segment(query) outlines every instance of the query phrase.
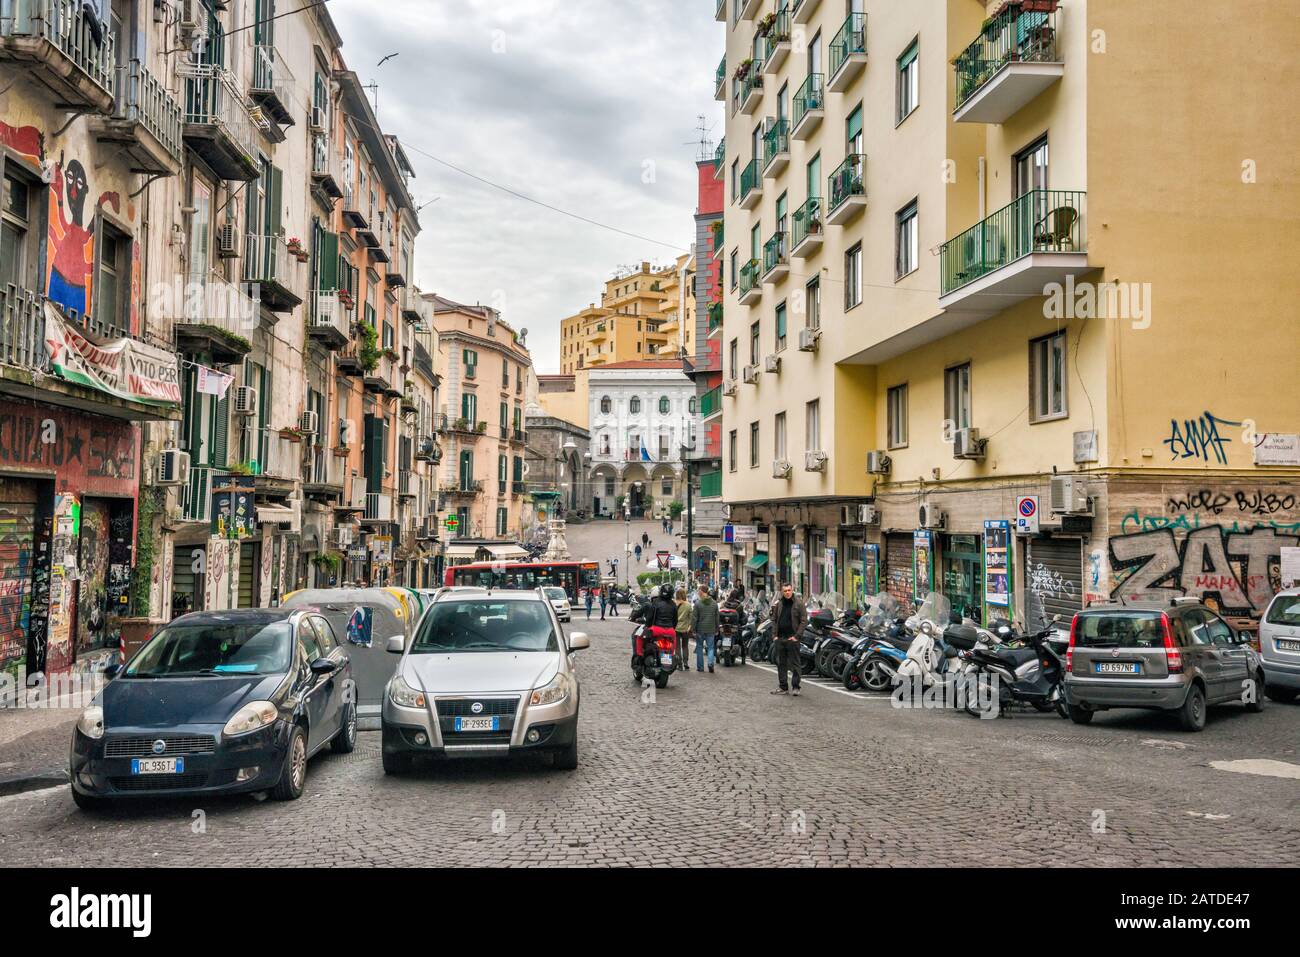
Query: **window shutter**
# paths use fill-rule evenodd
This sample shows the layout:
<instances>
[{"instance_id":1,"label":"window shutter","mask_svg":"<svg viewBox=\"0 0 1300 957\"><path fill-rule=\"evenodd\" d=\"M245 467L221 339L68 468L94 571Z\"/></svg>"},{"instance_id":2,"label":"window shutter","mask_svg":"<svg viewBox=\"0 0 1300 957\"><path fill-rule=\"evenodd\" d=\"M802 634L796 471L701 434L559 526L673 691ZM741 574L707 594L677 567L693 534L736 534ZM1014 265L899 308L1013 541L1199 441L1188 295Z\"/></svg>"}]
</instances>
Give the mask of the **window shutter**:
<instances>
[{"instance_id":1,"label":"window shutter","mask_svg":"<svg viewBox=\"0 0 1300 957\"><path fill-rule=\"evenodd\" d=\"M209 401L213 403L214 415L212 430L212 451L209 465L218 468L223 468L227 465L228 447L229 404L231 390L227 390L227 395L219 400L214 397L204 397Z\"/></svg>"},{"instance_id":2,"label":"window shutter","mask_svg":"<svg viewBox=\"0 0 1300 957\"><path fill-rule=\"evenodd\" d=\"M326 231L321 231L319 239L319 289L323 291L331 291L340 288L339 283L339 240L337 234Z\"/></svg>"}]
</instances>

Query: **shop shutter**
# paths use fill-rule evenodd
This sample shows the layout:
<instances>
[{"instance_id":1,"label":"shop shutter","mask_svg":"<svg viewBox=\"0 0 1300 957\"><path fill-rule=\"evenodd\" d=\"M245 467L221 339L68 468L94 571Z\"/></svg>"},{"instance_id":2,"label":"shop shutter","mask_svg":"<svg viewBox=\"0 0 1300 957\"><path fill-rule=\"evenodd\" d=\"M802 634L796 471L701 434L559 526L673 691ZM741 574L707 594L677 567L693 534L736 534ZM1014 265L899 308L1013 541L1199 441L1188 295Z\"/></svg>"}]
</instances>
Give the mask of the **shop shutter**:
<instances>
[{"instance_id":1,"label":"shop shutter","mask_svg":"<svg viewBox=\"0 0 1300 957\"><path fill-rule=\"evenodd\" d=\"M0 504L0 629L0 673L13 669L19 682L27 678L23 666L27 652L27 632L31 613L32 561L36 505L31 503L5 502Z\"/></svg>"},{"instance_id":2,"label":"shop shutter","mask_svg":"<svg viewBox=\"0 0 1300 957\"><path fill-rule=\"evenodd\" d=\"M256 598L259 584L257 580L260 564L257 557L260 550L259 543L245 542L241 544L239 563L238 607L242 609L256 608Z\"/></svg>"},{"instance_id":3,"label":"shop shutter","mask_svg":"<svg viewBox=\"0 0 1300 957\"><path fill-rule=\"evenodd\" d=\"M1083 573L1081 540L1068 538L1042 538L1029 541L1026 571L1026 616L1030 631L1038 631L1051 626L1054 616L1060 614L1067 623L1083 606Z\"/></svg>"},{"instance_id":4,"label":"shop shutter","mask_svg":"<svg viewBox=\"0 0 1300 957\"><path fill-rule=\"evenodd\" d=\"M172 607L173 617L203 609L201 585L203 579L194 572L195 552L205 552L204 545L176 545L173 552L172 597Z\"/></svg>"},{"instance_id":5,"label":"shop shutter","mask_svg":"<svg viewBox=\"0 0 1300 957\"><path fill-rule=\"evenodd\" d=\"M909 533L886 535L885 551L886 555L886 570L884 586L887 592L898 600L909 614L914 606L914 597L913 536Z\"/></svg>"}]
</instances>

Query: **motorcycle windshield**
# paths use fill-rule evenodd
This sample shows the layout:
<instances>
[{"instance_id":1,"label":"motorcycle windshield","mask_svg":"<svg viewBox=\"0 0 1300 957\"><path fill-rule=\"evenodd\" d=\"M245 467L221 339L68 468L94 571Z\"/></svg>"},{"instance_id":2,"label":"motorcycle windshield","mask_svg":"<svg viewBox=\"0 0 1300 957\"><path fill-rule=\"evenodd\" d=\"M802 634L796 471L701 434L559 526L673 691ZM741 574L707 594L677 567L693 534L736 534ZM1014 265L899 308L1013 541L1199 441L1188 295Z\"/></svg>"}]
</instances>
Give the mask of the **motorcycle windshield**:
<instances>
[{"instance_id":1,"label":"motorcycle windshield","mask_svg":"<svg viewBox=\"0 0 1300 957\"><path fill-rule=\"evenodd\" d=\"M868 600L868 610L864 616L864 626L873 629L883 628L898 617L900 605L895 597L885 592L881 593Z\"/></svg>"},{"instance_id":2,"label":"motorcycle windshield","mask_svg":"<svg viewBox=\"0 0 1300 957\"><path fill-rule=\"evenodd\" d=\"M950 600L943 593L931 592L926 597L917 613L916 617L918 624L929 622L935 626L940 635L951 623L952 608Z\"/></svg>"}]
</instances>

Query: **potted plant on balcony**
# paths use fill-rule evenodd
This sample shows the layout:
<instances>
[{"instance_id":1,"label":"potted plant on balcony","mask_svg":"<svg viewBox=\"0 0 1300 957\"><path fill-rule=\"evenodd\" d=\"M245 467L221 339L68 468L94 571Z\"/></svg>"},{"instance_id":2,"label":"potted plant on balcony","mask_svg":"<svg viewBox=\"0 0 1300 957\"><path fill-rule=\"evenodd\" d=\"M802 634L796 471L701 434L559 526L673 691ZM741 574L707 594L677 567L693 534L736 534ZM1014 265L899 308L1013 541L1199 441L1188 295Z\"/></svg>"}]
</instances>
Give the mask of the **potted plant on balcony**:
<instances>
[{"instance_id":1,"label":"potted plant on balcony","mask_svg":"<svg viewBox=\"0 0 1300 957\"><path fill-rule=\"evenodd\" d=\"M748 78L754 62L752 58L748 58L740 63L734 73L734 79L742 82Z\"/></svg>"},{"instance_id":2,"label":"potted plant on balcony","mask_svg":"<svg viewBox=\"0 0 1300 957\"><path fill-rule=\"evenodd\" d=\"M350 290L345 288L337 290L337 296L339 301L346 309L351 310L355 307L355 299Z\"/></svg>"},{"instance_id":3,"label":"potted plant on balcony","mask_svg":"<svg viewBox=\"0 0 1300 957\"><path fill-rule=\"evenodd\" d=\"M382 353L384 358L394 361L400 360L400 355L394 350L390 348L385 348Z\"/></svg>"},{"instance_id":4,"label":"potted plant on balcony","mask_svg":"<svg viewBox=\"0 0 1300 957\"><path fill-rule=\"evenodd\" d=\"M467 419L462 417L455 420L453 427L453 431L462 432L467 432L469 428Z\"/></svg>"},{"instance_id":5,"label":"potted plant on balcony","mask_svg":"<svg viewBox=\"0 0 1300 957\"><path fill-rule=\"evenodd\" d=\"M334 456L340 458L346 458L351 454L351 449L345 445L339 445L334 448L333 451Z\"/></svg>"},{"instance_id":6,"label":"potted plant on balcony","mask_svg":"<svg viewBox=\"0 0 1300 957\"><path fill-rule=\"evenodd\" d=\"M486 434L487 430L487 422L479 422L475 427L475 432L481 435Z\"/></svg>"},{"instance_id":7,"label":"potted plant on balcony","mask_svg":"<svg viewBox=\"0 0 1300 957\"><path fill-rule=\"evenodd\" d=\"M770 12L756 23L756 31L759 36L768 37L776 23L777 19L775 12Z\"/></svg>"},{"instance_id":8,"label":"potted plant on balcony","mask_svg":"<svg viewBox=\"0 0 1300 957\"><path fill-rule=\"evenodd\" d=\"M296 258L299 262L303 263L307 262L309 255L300 238L293 237L288 240L286 245L288 252Z\"/></svg>"},{"instance_id":9,"label":"potted plant on balcony","mask_svg":"<svg viewBox=\"0 0 1300 957\"><path fill-rule=\"evenodd\" d=\"M280 438L295 444L300 444L303 440L305 434L295 427L287 427L279 430L279 434Z\"/></svg>"}]
</instances>

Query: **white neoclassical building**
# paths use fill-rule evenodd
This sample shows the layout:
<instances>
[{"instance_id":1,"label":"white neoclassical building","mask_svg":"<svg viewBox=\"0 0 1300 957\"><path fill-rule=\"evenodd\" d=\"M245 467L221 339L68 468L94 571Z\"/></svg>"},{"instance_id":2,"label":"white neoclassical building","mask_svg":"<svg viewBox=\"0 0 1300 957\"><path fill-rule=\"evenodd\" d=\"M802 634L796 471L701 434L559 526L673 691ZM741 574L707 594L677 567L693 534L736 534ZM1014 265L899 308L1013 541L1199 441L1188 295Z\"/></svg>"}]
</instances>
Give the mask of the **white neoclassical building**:
<instances>
[{"instance_id":1,"label":"white neoclassical building","mask_svg":"<svg viewBox=\"0 0 1300 957\"><path fill-rule=\"evenodd\" d=\"M697 398L694 382L685 374L682 360L645 360L611 364L589 370L589 416L590 430L589 473L594 515L618 515L624 502L634 514L657 517L667 514L673 502L684 499L683 447L694 442Z\"/></svg>"}]
</instances>

